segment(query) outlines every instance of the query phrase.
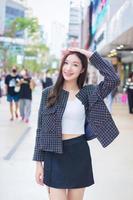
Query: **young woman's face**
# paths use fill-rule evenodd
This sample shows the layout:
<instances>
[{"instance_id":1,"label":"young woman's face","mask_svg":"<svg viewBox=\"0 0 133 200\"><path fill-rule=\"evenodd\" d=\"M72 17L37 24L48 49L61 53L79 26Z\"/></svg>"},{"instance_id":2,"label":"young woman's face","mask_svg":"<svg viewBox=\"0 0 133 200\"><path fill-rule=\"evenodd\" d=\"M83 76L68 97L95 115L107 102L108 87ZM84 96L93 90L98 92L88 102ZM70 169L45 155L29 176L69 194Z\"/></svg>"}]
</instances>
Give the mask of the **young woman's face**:
<instances>
[{"instance_id":1,"label":"young woman's face","mask_svg":"<svg viewBox=\"0 0 133 200\"><path fill-rule=\"evenodd\" d=\"M82 64L80 60L77 56L78 55L72 54L70 55L69 55L66 59L62 68L62 72L63 78L67 81L77 80L78 76L79 78L80 73L84 72L83 71L83 69Z\"/></svg>"}]
</instances>

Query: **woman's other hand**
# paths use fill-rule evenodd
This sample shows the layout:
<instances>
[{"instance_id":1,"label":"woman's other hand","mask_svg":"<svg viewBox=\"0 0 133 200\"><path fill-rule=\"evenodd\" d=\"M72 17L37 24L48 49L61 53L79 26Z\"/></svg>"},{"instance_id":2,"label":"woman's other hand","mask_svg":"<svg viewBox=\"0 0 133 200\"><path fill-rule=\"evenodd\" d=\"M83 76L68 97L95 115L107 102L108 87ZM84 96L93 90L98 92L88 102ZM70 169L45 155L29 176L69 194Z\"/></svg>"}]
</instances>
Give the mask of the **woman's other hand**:
<instances>
[{"instance_id":1,"label":"woman's other hand","mask_svg":"<svg viewBox=\"0 0 133 200\"><path fill-rule=\"evenodd\" d=\"M44 186L42 185L44 185L43 180L43 175L44 171L43 173L44 170L41 162L37 162L36 165L36 170L35 177L37 184Z\"/></svg>"}]
</instances>

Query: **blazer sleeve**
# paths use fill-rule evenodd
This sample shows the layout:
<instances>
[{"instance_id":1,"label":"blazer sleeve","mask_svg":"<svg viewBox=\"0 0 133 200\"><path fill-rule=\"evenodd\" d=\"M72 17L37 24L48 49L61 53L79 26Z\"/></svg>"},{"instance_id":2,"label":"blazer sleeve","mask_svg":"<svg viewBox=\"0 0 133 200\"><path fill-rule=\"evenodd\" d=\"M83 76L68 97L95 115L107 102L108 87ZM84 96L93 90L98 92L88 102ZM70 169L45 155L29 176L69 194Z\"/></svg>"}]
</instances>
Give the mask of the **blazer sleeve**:
<instances>
[{"instance_id":1,"label":"blazer sleeve","mask_svg":"<svg viewBox=\"0 0 133 200\"><path fill-rule=\"evenodd\" d=\"M36 161L44 161L44 154L45 152L41 150L40 150L39 146L40 147L39 141L40 137L40 134L42 126L42 112L45 102L45 98L46 94L45 90L43 90L41 100L39 109L38 114L38 120L36 134L35 144L34 151L33 160Z\"/></svg>"},{"instance_id":2,"label":"blazer sleeve","mask_svg":"<svg viewBox=\"0 0 133 200\"><path fill-rule=\"evenodd\" d=\"M120 81L118 74L116 73L113 66L110 62L103 58L96 52L94 52L92 56L91 56L89 60L90 60L91 64L93 65L99 70L100 74L104 76L104 80L100 82L98 86L94 88L96 89L95 90L99 96L103 99L116 87L119 85Z\"/></svg>"}]
</instances>

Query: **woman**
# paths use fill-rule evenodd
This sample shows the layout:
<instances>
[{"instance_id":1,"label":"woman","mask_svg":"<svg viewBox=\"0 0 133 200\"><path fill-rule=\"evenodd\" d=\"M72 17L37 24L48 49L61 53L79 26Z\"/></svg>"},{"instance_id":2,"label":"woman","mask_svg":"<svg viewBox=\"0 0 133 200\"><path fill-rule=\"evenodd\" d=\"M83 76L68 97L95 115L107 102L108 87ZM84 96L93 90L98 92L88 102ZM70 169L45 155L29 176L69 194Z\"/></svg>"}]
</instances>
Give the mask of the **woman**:
<instances>
[{"instance_id":1,"label":"woman","mask_svg":"<svg viewBox=\"0 0 133 200\"><path fill-rule=\"evenodd\" d=\"M85 121L87 120L92 131L103 146L104 147L108 146L119 134L118 130L114 123L112 118L103 101L103 100L119 83L119 79L110 63L105 60L96 52L87 51L82 49L74 48L68 50L62 60L58 77L54 86L48 88L43 91L39 113L38 124L35 149L33 158L36 162L36 180L38 184L42 185L44 184L48 186L49 190L50 200L82 200L84 195L85 187L92 185L94 183L90 152L85 133ZM100 72L104 76L104 80L98 86L84 85L87 73L88 59Z\"/></svg>"}]
</instances>

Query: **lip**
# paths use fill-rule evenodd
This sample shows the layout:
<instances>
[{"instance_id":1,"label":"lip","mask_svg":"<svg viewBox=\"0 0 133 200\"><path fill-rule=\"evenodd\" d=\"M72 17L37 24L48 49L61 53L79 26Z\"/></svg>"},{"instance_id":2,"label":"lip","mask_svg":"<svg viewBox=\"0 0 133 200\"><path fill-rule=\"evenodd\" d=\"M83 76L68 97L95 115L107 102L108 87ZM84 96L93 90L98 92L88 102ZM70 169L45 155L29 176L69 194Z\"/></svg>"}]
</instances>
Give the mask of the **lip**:
<instances>
[{"instance_id":1,"label":"lip","mask_svg":"<svg viewBox=\"0 0 133 200\"><path fill-rule=\"evenodd\" d=\"M63 73L67 76L72 76L73 74L74 73L69 73L65 72Z\"/></svg>"}]
</instances>

